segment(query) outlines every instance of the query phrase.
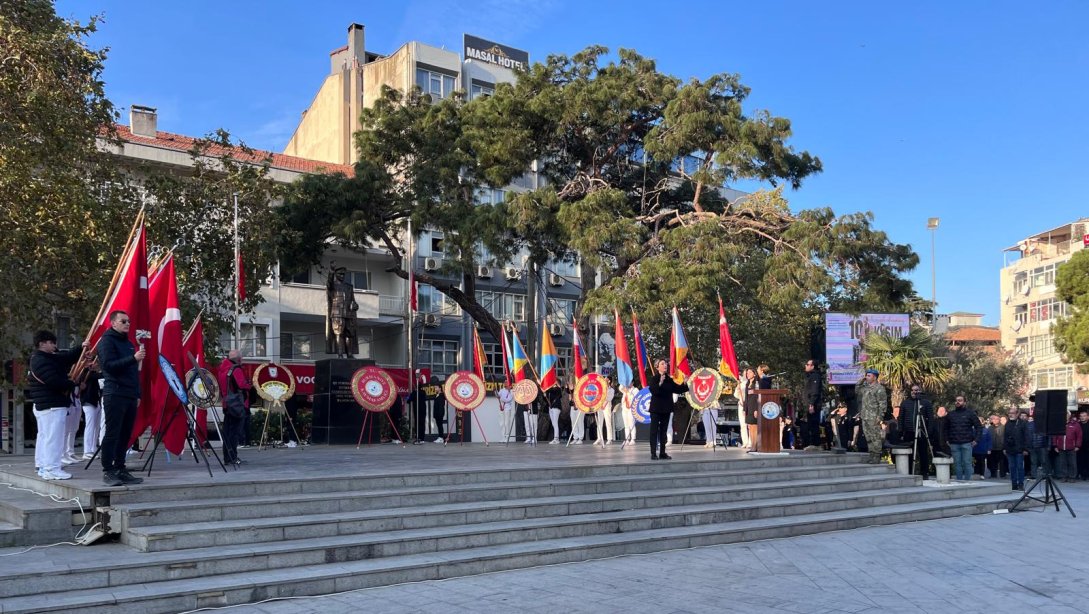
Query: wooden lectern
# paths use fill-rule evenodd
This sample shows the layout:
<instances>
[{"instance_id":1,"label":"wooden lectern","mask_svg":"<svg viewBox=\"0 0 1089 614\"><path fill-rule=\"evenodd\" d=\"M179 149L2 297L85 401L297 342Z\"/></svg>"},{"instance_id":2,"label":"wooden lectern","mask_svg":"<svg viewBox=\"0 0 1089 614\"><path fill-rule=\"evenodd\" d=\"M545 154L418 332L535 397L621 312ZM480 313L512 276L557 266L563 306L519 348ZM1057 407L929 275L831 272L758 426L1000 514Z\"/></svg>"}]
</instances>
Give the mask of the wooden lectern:
<instances>
[{"instance_id":1,"label":"wooden lectern","mask_svg":"<svg viewBox=\"0 0 1089 614\"><path fill-rule=\"evenodd\" d=\"M758 414L758 441L757 452L776 453L781 451L781 423L784 411L783 401L790 391L783 389L765 389L756 391L759 397Z\"/></svg>"}]
</instances>

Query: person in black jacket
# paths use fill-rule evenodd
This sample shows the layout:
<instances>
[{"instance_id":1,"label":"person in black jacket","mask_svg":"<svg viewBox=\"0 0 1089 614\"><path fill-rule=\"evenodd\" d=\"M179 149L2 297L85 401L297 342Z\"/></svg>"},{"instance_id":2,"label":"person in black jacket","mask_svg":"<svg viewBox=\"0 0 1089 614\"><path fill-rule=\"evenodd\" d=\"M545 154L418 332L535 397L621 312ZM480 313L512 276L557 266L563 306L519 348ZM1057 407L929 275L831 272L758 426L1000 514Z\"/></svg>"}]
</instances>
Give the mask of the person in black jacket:
<instances>
[{"instance_id":1,"label":"person in black jacket","mask_svg":"<svg viewBox=\"0 0 1089 614\"><path fill-rule=\"evenodd\" d=\"M970 480L972 475L972 449L980 434L981 424L976 412L967 406L965 397L959 394L955 399L955 409L949 413L947 437L950 449L953 455L957 480Z\"/></svg>"},{"instance_id":2,"label":"person in black jacket","mask_svg":"<svg viewBox=\"0 0 1089 614\"><path fill-rule=\"evenodd\" d=\"M820 446L820 419L822 408L822 401L824 385L822 376L816 365L816 361L810 358L804 366L805 372L806 424L805 439L806 449L817 450Z\"/></svg>"},{"instance_id":3,"label":"person in black jacket","mask_svg":"<svg viewBox=\"0 0 1089 614\"><path fill-rule=\"evenodd\" d=\"M433 385L437 385L437 391L435 396L432 401L432 415L437 427L439 437L438 441L445 441L446 437L446 416L447 412L446 407L446 401L444 393L443 381L434 376L432 379Z\"/></svg>"},{"instance_id":4,"label":"person in black jacket","mask_svg":"<svg viewBox=\"0 0 1089 614\"><path fill-rule=\"evenodd\" d=\"M897 420L901 440L904 444L912 446L914 452L909 464L913 471L924 478L928 478L931 462L926 430L933 418L932 402L923 396L921 388L918 384L913 384L910 389L909 397L901 402L900 409Z\"/></svg>"},{"instance_id":5,"label":"person in black jacket","mask_svg":"<svg viewBox=\"0 0 1089 614\"><path fill-rule=\"evenodd\" d=\"M1015 406L1008 411L1008 420L1003 433L1003 443L1004 451L1008 461L1012 490L1023 490L1025 476L1024 457L1028 455L1031 444L1028 438L1026 422L1019 419L1019 410Z\"/></svg>"},{"instance_id":6,"label":"person in black jacket","mask_svg":"<svg viewBox=\"0 0 1089 614\"><path fill-rule=\"evenodd\" d=\"M129 315L123 311L112 311L109 316L111 328L104 333L97 346L98 361L104 376L102 392L103 409L105 416L105 429L100 449L104 483L110 486L141 483L143 480L132 475L125 467L125 457L136 416L140 394L139 370L146 353L143 347L135 348L128 335L131 324Z\"/></svg>"},{"instance_id":7,"label":"person in black jacket","mask_svg":"<svg viewBox=\"0 0 1089 614\"><path fill-rule=\"evenodd\" d=\"M35 445L35 463L40 477L47 480L70 479L71 475L62 469L61 462L64 449L65 424L69 411L78 411L73 396L76 384L68 378L68 371L77 361L81 354L80 350L57 351L57 337L49 331L39 331L33 336L34 350L31 356L27 391L29 399L33 402L33 411L37 425L37 435Z\"/></svg>"},{"instance_id":8,"label":"person in black jacket","mask_svg":"<svg viewBox=\"0 0 1089 614\"><path fill-rule=\"evenodd\" d=\"M652 460L662 459L667 460L672 458L666 453L667 431L667 426L674 407L673 395L682 394L688 390L688 386L684 383L678 384L668 375L668 364L666 360L660 358L656 363L658 374L653 377L648 386L651 396L649 411L651 415L650 443Z\"/></svg>"}]
</instances>

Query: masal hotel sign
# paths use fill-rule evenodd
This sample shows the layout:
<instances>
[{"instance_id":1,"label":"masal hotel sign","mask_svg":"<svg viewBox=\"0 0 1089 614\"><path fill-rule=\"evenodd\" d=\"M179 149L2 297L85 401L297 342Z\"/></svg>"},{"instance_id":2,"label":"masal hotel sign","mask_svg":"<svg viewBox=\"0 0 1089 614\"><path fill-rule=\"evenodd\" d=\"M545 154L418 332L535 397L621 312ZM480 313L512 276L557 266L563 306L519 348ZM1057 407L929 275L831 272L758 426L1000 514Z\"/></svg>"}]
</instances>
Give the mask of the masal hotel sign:
<instances>
[{"instance_id":1,"label":"masal hotel sign","mask_svg":"<svg viewBox=\"0 0 1089 614\"><path fill-rule=\"evenodd\" d=\"M471 59L491 64L511 70L524 70L528 68L529 60L528 52L516 49L470 35L464 34L464 55L465 59Z\"/></svg>"}]
</instances>

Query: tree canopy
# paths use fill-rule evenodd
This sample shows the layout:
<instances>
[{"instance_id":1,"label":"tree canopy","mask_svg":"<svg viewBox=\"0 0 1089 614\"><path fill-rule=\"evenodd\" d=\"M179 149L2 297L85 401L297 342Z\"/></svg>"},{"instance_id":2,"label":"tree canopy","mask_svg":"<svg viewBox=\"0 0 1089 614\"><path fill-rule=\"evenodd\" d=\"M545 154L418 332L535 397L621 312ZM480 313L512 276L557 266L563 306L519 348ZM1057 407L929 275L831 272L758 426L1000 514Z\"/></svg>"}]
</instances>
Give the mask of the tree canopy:
<instances>
[{"instance_id":1,"label":"tree canopy","mask_svg":"<svg viewBox=\"0 0 1089 614\"><path fill-rule=\"evenodd\" d=\"M515 83L497 85L494 95L468 101L457 95L436 102L417 90L405 93L387 89L377 104L363 112L363 128L357 137L360 160L354 177L304 179L287 200L283 213L306 226L287 238L282 251L305 263L318 262L326 239L360 247L377 241L398 258L404 249L398 238L408 222L445 232L448 277L417 271L416 280L435 286L496 335L500 325L474 300L475 273L483 248L500 264L522 249L536 265L559 260L582 262L580 316L633 306L643 315L652 352L668 324L666 313L675 304L685 309L688 329L718 319L713 307L716 288L723 296L743 361L788 362L801 358L809 333L823 311L898 310L913 296L910 283L901 276L918 262L909 246L893 244L866 213L838 215L828 208L792 212L782 192L782 184L797 188L822 166L818 158L790 147L791 121L765 111L745 112L748 90L737 75L723 74L686 82L659 71L653 61L627 49L613 57L596 45L572 56L555 55L521 73ZM758 179L780 187L731 200L723 187L739 179ZM694 354L713 365L717 336L689 334ZM502 202L480 202L481 191L504 188L513 182L522 184ZM523 179L531 167L540 171L537 183Z\"/></svg>"},{"instance_id":2,"label":"tree canopy","mask_svg":"<svg viewBox=\"0 0 1089 614\"><path fill-rule=\"evenodd\" d=\"M1076 363L1078 371L1082 373L1089 373L1089 250L1082 250L1077 252L1065 263L1060 266L1056 275L1056 295L1070 306L1070 313L1058 321L1053 330L1055 346L1069 362Z\"/></svg>"},{"instance_id":3,"label":"tree canopy","mask_svg":"<svg viewBox=\"0 0 1089 614\"><path fill-rule=\"evenodd\" d=\"M268 162L240 163L228 156L209 157L212 145L231 147L229 136L222 131L195 143L192 174L184 176L117 155L114 107L105 96L101 76L107 52L89 48L85 39L96 30L97 18L84 23L58 18L49 0L20 0L0 3L0 211L0 250L6 257L0 272L0 357L26 355L32 330L53 327L58 316L71 318L73 336L85 334L104 296L133 220L142 205L148 209L149 247L154 253L175 250L181 298L187 320L203 308L208 347L215 347L217 334L233 317L232 285L231 194L238 192L247 265L248 309L260 300L258 289L273 267L277 219L268 206L278 193L268 176Z\"/></svg>"}]
</instances>

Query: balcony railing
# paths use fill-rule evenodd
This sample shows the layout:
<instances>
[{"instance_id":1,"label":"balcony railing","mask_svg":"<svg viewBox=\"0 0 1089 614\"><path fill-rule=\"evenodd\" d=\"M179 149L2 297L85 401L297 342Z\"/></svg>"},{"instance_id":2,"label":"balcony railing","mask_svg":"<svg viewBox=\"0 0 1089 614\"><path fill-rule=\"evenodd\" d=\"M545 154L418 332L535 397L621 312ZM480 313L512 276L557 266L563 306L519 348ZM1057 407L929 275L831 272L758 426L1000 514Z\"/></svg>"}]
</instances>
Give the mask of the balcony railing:
<instances>
[{"instance_id":1,"label":"balcony railing","mask_svg":"<svg viewBox=\"0 0 1089 614\"><path fill-rule=\"evenodd\" d=\"M404 297L400 296L384 295L379 295L379 313L382 315L391 315L396 316L404 314L405 308Z\"/></svg>"}]
</instances>

